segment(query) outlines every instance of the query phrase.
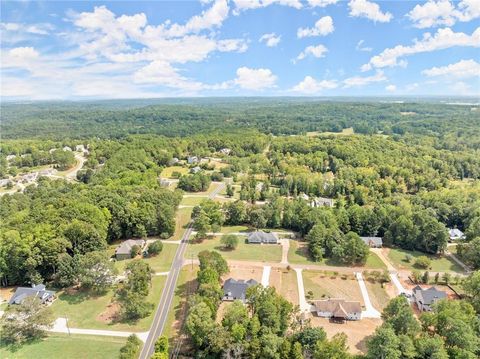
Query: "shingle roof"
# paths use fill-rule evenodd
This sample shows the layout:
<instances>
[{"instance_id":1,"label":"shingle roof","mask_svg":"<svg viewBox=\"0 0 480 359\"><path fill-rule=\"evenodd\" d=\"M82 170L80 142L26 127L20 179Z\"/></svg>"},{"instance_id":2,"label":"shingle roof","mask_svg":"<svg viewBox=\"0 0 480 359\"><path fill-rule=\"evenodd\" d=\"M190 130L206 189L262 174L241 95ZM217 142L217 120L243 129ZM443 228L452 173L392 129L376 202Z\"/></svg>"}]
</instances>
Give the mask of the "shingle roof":
<instances>
[{"instance_id":1,"label":"shingle roof","mask_svg":"<svg viewBox=\"0 0 480 359\"><path fill-rule=\"evenodd\" d=\"M257 231L250 233L248 236L248 242L252 241L256 242L260 241L261 242L265 242L278 241L278 240L277 236L273 233L269 233L262 231Z\"/></svg>"},{"instance_id":2,"label":"shingle roof","mask_svg":"<svg viewBox=\"0 0 480 359\"><path fill-rule=\"evenodd\" d=\"M364 244L370 245L370 243L372 243L376 246L380 246L384 244L383 243L382 237L359 237L366 243Z\"/></svg>"},{"instance_id":3,"label":"shingle roof","mask_svg":"<svg viewBox=\"0 0 480 359\"><path fill-rule=\"evenodd\" d=\"M145 244L145 241L142 239L128 239L130 240L126 240L120 244L120 246L116 248L115 253L116 254L130 254L131 250L134 245L138 245L142 248Z\"/></svg>"},{"instance_id":4,"label":"shingle roof","mask_svg":"<svg viewBox=\"0 0 480 359\"><path fill-rule=\"evenodd\" d=\"M361 312L362 308L360 302L356 301L347 301L343 299L329 299L327 300L318 300L313 302L315 307L318 312L328 312L332 313L334 317L346 318L349 313L356 313Z\"/></svg>"},{"instance_id":5,"label":"shingle roof","mask_svg":"<svg viewBox=\"0 0 480 359\"><path fill-rule=\"evenodd\" d=\"M447 293L445 291L441 291L437 290L434 286L424 290L418 286L413 289L413 292L418 300L422 302L422 304L426 305L430 305L439 300L447 297Z\"/></svg>"},{"instance_id":6,"label":"shingle roof","mask_svg":"<svg viewBox=\"0 0 480 359\"><path fill-rule=\"evenodd\" d=\"M464 233L458 229L456 228L452 228L448 230L449 234L449 237L452 238L460 238L464 236Z\"/></svg>"},{"instance_id":7,"label":"shingle roof","mask_svg":"<svg viewBox=\"0 0 480 359\"><path fill-rule=\"evenodd\" d=\"M232 278L228 278L225 282L223 286L224 296L231 297L238 299L245 300L246 296L246 289L259 283L253 279L246 280L236 280Z\"/></svg>"},{"instance_id":8,"label":"shingle roof","mask_svg":"<svg viewBox=\"0 0 480 359\"><path fill-rule=\"evenodd\" d=\"M45 285L39 284L32 287L17 287L16 291L9 301L9 304L21 304L26 297L34 296L40 299L42 303L43 303L51 297L55 295L55 291L46 290Z\"/></svg>"}]
</instances>

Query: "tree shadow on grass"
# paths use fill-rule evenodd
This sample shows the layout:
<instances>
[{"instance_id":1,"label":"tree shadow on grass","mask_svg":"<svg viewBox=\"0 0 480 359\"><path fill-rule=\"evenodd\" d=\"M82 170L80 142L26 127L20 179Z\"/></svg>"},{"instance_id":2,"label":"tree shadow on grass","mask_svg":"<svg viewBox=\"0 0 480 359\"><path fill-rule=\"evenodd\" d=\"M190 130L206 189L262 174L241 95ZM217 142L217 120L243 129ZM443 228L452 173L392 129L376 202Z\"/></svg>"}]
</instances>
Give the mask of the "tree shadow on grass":
<instances>
[{"instance_id":1,"label":"tree shadow on grass","mask_svg":"<svg viewBox=\"0 0 480 359\"><path fill-rule=\"evenodd\" d=\"M107 295L108 291L102 292L104 293L99 293L91 291L78 289L71 289L67 291L69 292L64 292L58 296L58 300L66 302L71 305L82 303L83 301L88 300L95 299Z\"/></svg>"},{"instance_id":2,"label":"tree shadow on grass","mask_svg":"<svg viewBox=\"0 0 480 359\"><path fill-rule=\"evenodd\" d=\"M42 342L47 336L46 333L45 335L39 338L30 339L26 341L18 343L11 343L6 341L2 339L0 339L0 349L4 349L9 352L14 353L21 349L25 346L32 345Z\"/></svg>"}]
</instances>

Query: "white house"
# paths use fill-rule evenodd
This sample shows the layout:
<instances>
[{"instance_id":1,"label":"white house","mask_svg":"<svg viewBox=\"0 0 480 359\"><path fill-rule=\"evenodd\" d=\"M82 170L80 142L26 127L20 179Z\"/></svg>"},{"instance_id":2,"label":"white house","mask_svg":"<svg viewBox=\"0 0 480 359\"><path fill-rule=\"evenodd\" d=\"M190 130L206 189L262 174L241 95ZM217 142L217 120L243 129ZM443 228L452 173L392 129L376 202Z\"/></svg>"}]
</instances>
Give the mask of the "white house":
<instances>
[{"instance_id":1,"label":"white house","mask_svg":"<svg viewBox=\"0 0 480 359\"><path fill-rule=\"evenodd\" d=\"M360 237L369 247L374 248L381 248L383 245L383 241L381 237Z\"/></svg>"},{"instance_id":2,"label":"white house","mask_svg":"<svg viewBox=\"0 0 480 359\"><path fill-rule=\"evenodd\" d=\"M320 317L331 318L335 318L343 320L360 320L361 318L362 308L360 302L356 301L347 301L343 299L328 299L326 300L319 300L313 301L313 306L314 304L316 314Z\"/></svg>"},{"instance_id":3,"label":"white house","mask_svg":"<svg viewBox=\"0 0 480 359\"><path fill-rule=\"evenodd\" d=\"M450 228L448 231L449 237L449 241L456 241L465 239L465 236L463 232L456 228Z\"/></svg>"},{"instance_id":4,"label":"white house","mask_svg":"<svg viewBox=\"0 0 480 359\"><path fill-rule=\"evenodd\" d=\"M229 155L231 153L231 149L227 148L222 148L219 152L225 155Z\"/></svg>"},{"instance_id":5,"label":"white house","mask_svg":"<svg viewBox=\"0 0 480 359\"><path fill-rule=\"evenodd\" d=\"M317 197L316 197L310 202L310 206L313 207L323 207L321 206L329 207L333 207L334 205L334 200L329 198Z\"/></svg>"}]
</instances>

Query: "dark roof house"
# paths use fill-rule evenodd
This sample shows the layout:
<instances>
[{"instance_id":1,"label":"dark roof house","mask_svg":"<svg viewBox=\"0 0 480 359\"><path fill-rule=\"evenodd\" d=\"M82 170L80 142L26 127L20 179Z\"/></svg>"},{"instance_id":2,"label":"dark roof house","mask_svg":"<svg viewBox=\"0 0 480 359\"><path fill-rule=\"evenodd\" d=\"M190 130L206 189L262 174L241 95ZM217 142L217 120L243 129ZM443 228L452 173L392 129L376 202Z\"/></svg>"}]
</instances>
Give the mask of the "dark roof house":
<instances>
[{"instance_id":1,"label":"dark roof house","mask_svg":"<svg viewBox=\"0 0 480 359\"><path fill-rule=\"evenodd\" d=\"M146 246L146 241L142 239L129 239L124 241L116 248L115 252L115 256L117 260L129 259L132 257L131 254L132 248L134 245L138 245L142 249Z\"/></svg>"},{"instance_id":2,"label":"dark roof house","mask_svg":"<svg viewBox=\"0 0 480 359\"><path fill-rule=\"evenodd\" d=\"M254 231L256 232L252 232L249 234L247 239L248 243L258 243L273 244L277 244L278 242L278 238L275 234L270 232L270 233L262 231Z\"/></svg>"},{"instance_id":3,"label":"dark roof house","mask_svg":"<svg viewBox=\"0 0 480 359\"><path fill-rule=\"evenodd\" d=\"M430 311L432 310L431 306L436 302L443 299L447 298L447 293L444 291L439 291L433 286L427 289L423 289L418 285L413 288L413 296L418 307L422 311Z\"/></svg>"},{"instance_id":4,"label":"dark roof house","mask_svg":"<svg viewBox=\"0 0 480 359\"><path fill-rule=\"evenodd\" d=\"M33 285L31 287L17 287L16 291L9 301L9 304L21 304L26 298L31 297L35 297L39 299L43 304L47 302L52 302L55 297L55 291L50 291L46 289L45 285L41 284Z\"/></svg>"},{"instance_id":5,"label":"dark roof house","mask_svg":"<svg viewBox=\"0 0 480 359\"><path fill-rule=\"evenodd\" d=\"M247 280L248 281L242 280L236 280L232 278L228 278L225 282L223 286L224 295L222 300L227 301L241 300L242 302L246 302L246 292L249 287L253 286L259 283L253 279Z\"/></svg>"}]
</instances>

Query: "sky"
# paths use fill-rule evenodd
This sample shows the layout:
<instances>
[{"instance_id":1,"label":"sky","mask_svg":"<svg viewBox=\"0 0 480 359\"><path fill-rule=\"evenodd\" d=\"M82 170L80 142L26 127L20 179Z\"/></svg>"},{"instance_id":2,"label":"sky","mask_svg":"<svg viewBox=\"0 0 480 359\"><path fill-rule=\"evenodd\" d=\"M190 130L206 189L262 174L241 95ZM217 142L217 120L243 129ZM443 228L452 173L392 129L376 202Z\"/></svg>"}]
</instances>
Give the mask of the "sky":
<instances>
[{"instance_id":1,"label":"sky","mask_svg":"<svg viewBox=\"0 0 480 359\"><path fill-rule=\"evenodd\" d=\"M378 1L370 0L242 0L158 1L7 1L1 1L0 90L2 99L52 100L216 96L480 96L480 0Z\"/></svg>"}]
</instances>

